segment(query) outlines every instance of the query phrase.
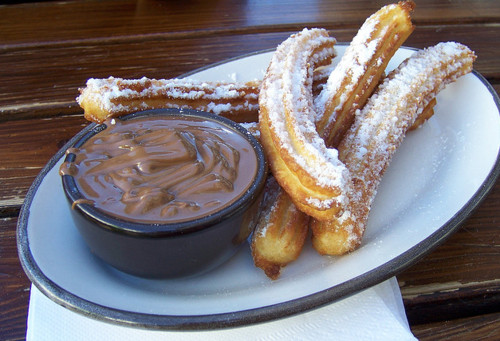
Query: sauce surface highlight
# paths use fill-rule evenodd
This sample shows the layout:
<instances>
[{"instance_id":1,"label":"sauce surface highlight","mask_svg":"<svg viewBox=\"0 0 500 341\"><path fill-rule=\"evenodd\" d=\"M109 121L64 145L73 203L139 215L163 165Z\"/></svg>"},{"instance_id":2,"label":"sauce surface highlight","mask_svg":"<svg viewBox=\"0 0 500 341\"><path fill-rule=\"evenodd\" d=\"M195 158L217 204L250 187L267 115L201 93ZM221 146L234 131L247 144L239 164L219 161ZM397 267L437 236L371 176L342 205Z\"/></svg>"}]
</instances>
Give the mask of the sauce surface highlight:
<instances>
[{"instance_id":1,"label":"sauce surface highlight","mask_svg":"<svg viewBox=\"0 0 500 341\"><path fill-rule=\"evenodd\" d=\"M167 117L136 118L124 121L114 120L106 122L107 128L92 137L79 148L71 148L68 152L76 155L74 162L62 164L60 173L74 176L78 187L87 200L91 200L94 206L111 215L138 222L166 224L199 218L215 212L237 200L249 188L257 172L257 158L251 144L240 134L231 130L215 121L186 117Z\"/></svg>"}]
</instances>

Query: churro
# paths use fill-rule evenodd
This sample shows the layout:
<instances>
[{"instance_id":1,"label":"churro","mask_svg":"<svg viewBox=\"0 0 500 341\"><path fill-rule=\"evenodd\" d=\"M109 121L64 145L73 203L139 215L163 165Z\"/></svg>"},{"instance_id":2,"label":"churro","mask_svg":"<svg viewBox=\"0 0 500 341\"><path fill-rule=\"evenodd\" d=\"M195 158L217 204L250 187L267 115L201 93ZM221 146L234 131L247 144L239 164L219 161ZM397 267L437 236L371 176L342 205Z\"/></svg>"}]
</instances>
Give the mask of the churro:
<instances>
[{"instance_id":1,"label":"churro","mask_svg":"<svg viewBox=\"0 0 500 341\"><path fill-rule=\"evenodd\" d=\"M260 112L259 119L262 143L268 155L269 164L274 176L300 210L319 219L327 219L337 212L344 198L342 188L351 184L347 169L339 162L336 150L327 148L322 138L318 135L314 122L317 115L313 108L312 81L312 70L318 62L323 62L331 57L335 41L324 29L305 29L293 35L279 45L273 56L261 86L259 97Z\"/></svg>"},{"instance_id":2,"label":"churro","mask_svg":"<svg viewBox=\"0 0 500 341\"><path fill-rule=\"evenodd\" d=\"M334 70L322 92L315 102L315 108L311 107L312 95L308 88L309 80L307 53L312 54L306 47L307 35L307 30L293 36L279 46L274 55L263 82L259 100L262 141L271 158L271 168L278 181L299 209L319 220L328 220L339 212L339 208L345 205L347 199L343 193L349 192L350 177L343 164L339 161L335 149L328 149L322 138L327 137L327 143L336 143L351 124L355 110L363 105L382 75L389 60L413 29L409 13L413 10L414 3L409 1L384 7L368 18L347 50L345 56Z\"/></svg>"},{"instance_id":3,"label":"churro","mask_svg":"<svg viewBox=\"0 0 500 341\"><path fill-rule=\"evenodd\" d=\"M158 80L145 78L137 79L125 79L110 77L106 79L88 79L85 88L81 89L77 101L84 110L84 115L87 120L100 123L109 117L114 117L133 112L151 109L168 108L187 108L211 112L228 118L238 122L245 122L256 121L258 109L259 80L242 83L224 82L210 82L187 79L162 79Z\"/></svg>"},{"instance_id":4,"label":"churro","mask_svg":"<svg viewBox=\"0 0 500 341\"><path fill-rule=\"evenodd\" d=\"M339 214L329 221L312 220L311 224L313 245L320 254L336 255L351 251L359 245L365 228L371 206L381 179L393 155L403 140L406 133L419 115L435 98L438 92L448 84L471 71L475 56L473 52L465 46L454 42L447 42L417 52L405 61L385 79L363 109L357 112L355 121L338 147L339 158L347 167L352 177L352 191L345 194L351 199Z\"/></svg>"},{"instance_id":5,"label":"churro","mask_svg":"<svg viewBox=\"0 0 500 341\"><path fill-rule=\"evenodd\" d=\"M255 265L263 270L269 278L276 279L280 274L281 268L293 261L299 256L304 244L308 230L309 216L297 209L286 192L279 186L273 177L269 179L267 204L262 207L261 217L255 228L251 243L252 254ZM331 63L328 65L335 55L335 51L332 47L336 40L329 38L324 30L303 31L299 35L307 36L304 40L310 39L315 40L309 56L305 56L307 60L311 60L316 63L307 64L309 70L303 69L306 73L304 80L307 84L310 95L319 91L323 82L317 81L328 77L332 69ZM320 65L315 71L311 79L311 73L316 65ZM259 125L262 131L262 120ZM259 136L262 142L262 132ZM293 39L297 36L293 36L289 39ZM308 61L302 59L303 63Z\"/></svg>"},{"instance_id":6,"label":"churro","mask_svg":"<svg viewBox=\"0 0 500 341\"><path fill-rule=\"evenodd\" d=\"M281 188L272 176L269 176L265 191L265 195L261 209L261 214L254 231L251 243L252 256L254 261L255 266L261 268L270 279L278 279L282 268L291 262L297 259L301 252L308 232L309 216L300 211L292 204L287 195Z\"/></svg>"},{"instance_id":7,"label":"churro","mask_svg":"<svg viewBox=\"0 0 500 341\"><path fill-rule=\"evenodd\" d=\"M410 14L413 10L415 5L412 1L405 1L397 4L388 5L383 7L368 18L364 23L348 47L339 63L329 77L324 89L315 99L316 111L320 114L316 123L317 128L321 136L325 139L327 146L336 146L340 141L345 131L349 128L353 121L355 111L364 105L383 75L389 61L402 44L414 30L411 20Z\"/></svg>"}]
</instances>

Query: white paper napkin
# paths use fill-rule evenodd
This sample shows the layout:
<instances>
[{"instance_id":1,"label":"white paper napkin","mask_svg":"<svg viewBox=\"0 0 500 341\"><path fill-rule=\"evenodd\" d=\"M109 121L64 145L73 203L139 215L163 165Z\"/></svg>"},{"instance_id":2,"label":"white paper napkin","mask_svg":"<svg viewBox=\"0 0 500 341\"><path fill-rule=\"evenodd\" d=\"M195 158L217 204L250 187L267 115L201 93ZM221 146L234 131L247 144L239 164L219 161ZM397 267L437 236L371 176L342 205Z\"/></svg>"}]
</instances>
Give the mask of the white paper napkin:
<instances>
[{"instance_id":1,"label":"white paper napkin","mask_svg":"<svg viewBox=\"0 0 500 341\"><path fill-rule=\"evenodd\" d=\"M27 340L32 341L48 340L52 341L117 340L121 341L136 340L285 340L383 340L416 340L409 328L396 278L391 279L348 298L318 309L284 319L243 327L209 331L178 332L174 331L152 331L111 324L89 318L69 310L53 302L40 292L36 287L32 285L28 319Z\"/></svg>"}]
</instances>

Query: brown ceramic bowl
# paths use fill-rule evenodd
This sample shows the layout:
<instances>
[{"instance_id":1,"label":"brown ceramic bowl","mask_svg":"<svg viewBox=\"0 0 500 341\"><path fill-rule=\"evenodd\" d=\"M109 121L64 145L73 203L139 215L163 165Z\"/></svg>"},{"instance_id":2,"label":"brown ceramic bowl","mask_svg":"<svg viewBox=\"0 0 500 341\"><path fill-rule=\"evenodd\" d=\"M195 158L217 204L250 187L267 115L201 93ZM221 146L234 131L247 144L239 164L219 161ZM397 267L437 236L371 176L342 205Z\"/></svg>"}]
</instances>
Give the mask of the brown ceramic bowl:
<instances>
[{"instance_id":1,"label":"brown ceramic bowl","mask_svg":"<svg viewBox=\"0 0 500 341\"><path fill-rule=\"evenodd\" d=\"M253 226L251 222L257 216L259 203L267 174L267 165L261 145L251 134L239 125L227 119L207 113L191 110L161 109L136 113L117 118L115 120L128 121L146 117L150 118L169 117L196 119L210 121L243 137L250 145L256 156L256 171L246 190L229 204L207 215L177 222L144 222L113 214L85 201L88 197L82 192L74 175L62 174L63 187L70 206L75 225L93 253L114 267L124 272L143 277L165 278L195 275L208 271L228 260L247 238ZM92 137L107 128L106 124L94 125L68 150L65 162L74 163L76 150Z\"/></svg>"}]
</instances>

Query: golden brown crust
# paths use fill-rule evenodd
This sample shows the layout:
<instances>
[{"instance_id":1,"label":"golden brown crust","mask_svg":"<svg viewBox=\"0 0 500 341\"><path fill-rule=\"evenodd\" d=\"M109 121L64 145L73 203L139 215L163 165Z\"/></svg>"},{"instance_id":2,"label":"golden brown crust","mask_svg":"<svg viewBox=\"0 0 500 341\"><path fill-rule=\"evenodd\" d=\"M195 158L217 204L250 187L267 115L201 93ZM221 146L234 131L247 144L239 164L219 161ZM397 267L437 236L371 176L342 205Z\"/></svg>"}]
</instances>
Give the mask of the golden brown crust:
<instances>
[{"instance_id":1,"label":"golden brown crust","mask_svg":"<svg viewBox=\"0 0 500 341\"><path fill-rule=\"evenodd\" d=\"M427 105L419 115L413 124L409 129L410 130L414 130L420 127L429 119L434 115L434 108L437 103L437 102L436 98L433 98Z\"/></svg>"},{"instance_id":2,"label":"golden brown crust","mask_svg":"<svg viewBox=\"0 0 500 341\"><path fill-rule=\"evenodd\" d=\"M300 211L292 204L287 194L283 191L271 176L266 187L266 195L264 207L262 207L262 213L253 235L251 244L252 254L255 265L263 270L268 277L272 279L277 279L280 274L282 268L299 257L306 239L308 228L309 217Z\"/></svg>"},{"instance_id":3,"label":"golden brown crust","mask_svg":"<svg viewBox=\"0 0 500 341\"><path fill-rule=\"evenodd\" d=\"M315 112L313 106L311 71L318 61L330 57L334 41L324 29L305 29L289 38L279 46L274 54L263 81L259 98L260 111L259 116L262 143L269 157L269 162L274 176L300 210L319 219L326 219L338 211L338 200L340 200L341 186L346 183L346 170L339 165L335 150L327 150L323 140L317 134L314 122Z\"/></svg>"},{"instance_id":4,"label":"golden brown crust","mask_svg":"<svg viewBox=\"0 0 500 341\"><path fill-rule=\"evenodd\" d=\"M353 122L356 110L362 108L382 77L389 61L402 44L414 30L410 15L415 5L411 0L386 6L382 8L367 19L347 49L338 65L331 74L323 90L316 99L315 104L319 111L324 112L316 124L328 146L337 146L344 134Z\"/></svg>"},{"instance_id":5,"label":"golden brown crust","mask_svg":"<svg viewBox=\"0 0 500 341\"><path fill-rule=\"evenodd\" d=\"M353 40L340 61L338 66L332 73L323 90L317 98L315 104L318 109L325 111L317 123L317 128L321 135L330 146L337 146L353 123L356 110L363 108L374 89L380 82L389 61L402 44L414 29L410 15L414 8L414 3L410 1L385 6L367 19ZM360 245L364 227L355 221L357 216L362 216L362 212L354 212L357 208L366 210L366 206L353 207L353 198L349 199L339 213L327 220L319 221L315 219L311 219L311 227L313 234L313 244L317 251L322 254L339 255L352 251ZM357 190L356 182L353 181L354 192ZM325 229L329 233L322 233ZM351 193L346 194L352 198Z\"/></svg>"},{"instance_id":6,"label":"golden brown crust","mask_svg":"<svg viewBox=\"0 0 500 341\"><path fill-rule=\"evenodd\" d=\"M249 122L257 120L258 112L258 98L260 82L256 81L242 83L224 82L209 82L187 79L162 79L158 80L145 78L139 79L124 79L111 77L106 79L89 79L85 88L80 89L80 96L76 99L84 111L85 118L93 122L102 123L106 118L120 116L125 114L143 110L166 108L190 108L214 113L231 119L237 122Z\"/></svg>"},{"instance_id":7,"label":"golden brown crust","mask_svg":"<svg viewBox=\"0 0 500 341\"><path fill-rule=\"evenodd\" d=\"M355 122L338 147L340 159L344 162L352 176L354 189L350 196L349 204L345 208L343 214L328 222L315 222L311 223L313 245L319 253L335 255L350 251L359 244L366 224L371 206L381 179L393 155L403 140L406 133L423 110L431 105L438 92L446 85L472 70L472 65L475 58L474 53L461 44L449 42L440 44L416 53L404 62L385 79L363 109L357 114ZM349 239L345 239L343 244L344 235L338 233L343 230L354 232ZM358 235L360 240L351 240Z\"/></svg>"}]
</instances>

